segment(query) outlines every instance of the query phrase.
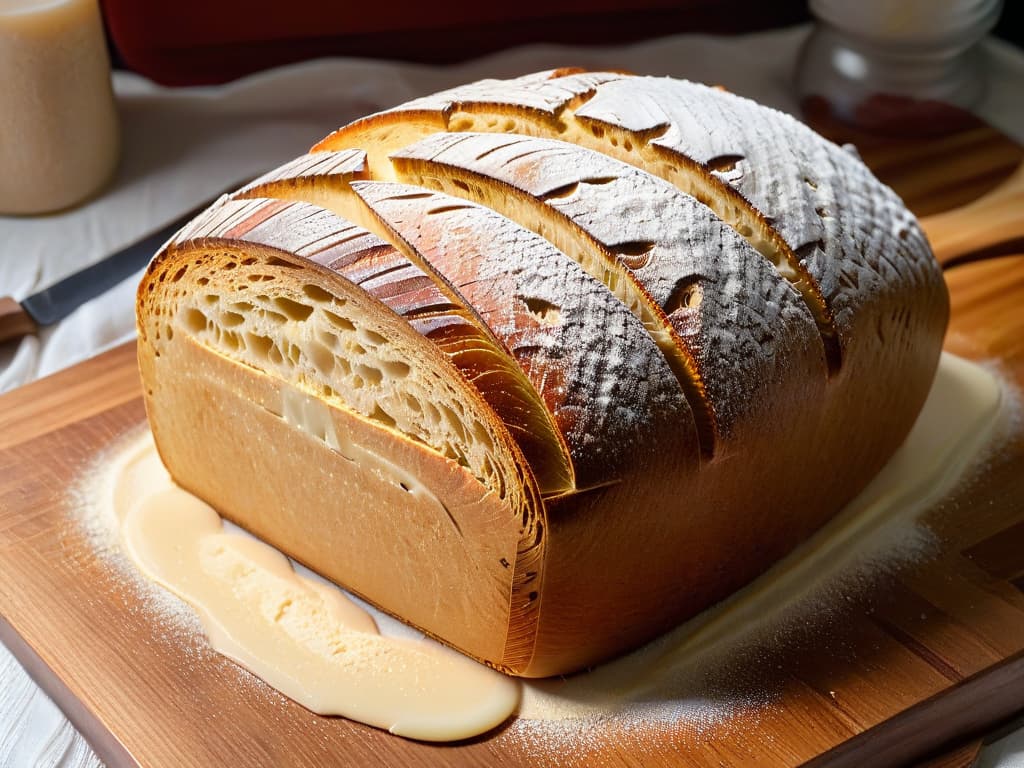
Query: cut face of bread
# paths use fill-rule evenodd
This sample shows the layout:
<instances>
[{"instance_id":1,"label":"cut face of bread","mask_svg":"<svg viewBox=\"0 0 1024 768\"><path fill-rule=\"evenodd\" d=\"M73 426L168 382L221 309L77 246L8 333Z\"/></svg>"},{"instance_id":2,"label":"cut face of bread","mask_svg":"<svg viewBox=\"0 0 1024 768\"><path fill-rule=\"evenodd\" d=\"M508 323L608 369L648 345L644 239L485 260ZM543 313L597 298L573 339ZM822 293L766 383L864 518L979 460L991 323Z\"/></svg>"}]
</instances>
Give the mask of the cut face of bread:
<instances>
[{"instance_id":1,"label":"cut face of bread","mask_svg":"<svg viewBox=\"0 0 1024 768\"><path fill-rule=\"evenodd\" d=\"M157 445L171 473L185 487L214 502L222 512L276 543L335 578L435 635L450 632L449 623L456 621L463 651L514 670L526 667L531 656L537 586L542 582L543 510L532 473L502 422L441 351L397 314L324 264L354 262L352 225L311 206L255 200L223 202L185 228L153 263L140 287L140 363L148 383L147 403ZM237 475L263 463L268 453L304 484L311 481L303 461L316 460L327 485L295 494L313 506L298 505L279 481L289 472L279 467L268 474L278 485L239 499ZM405 515L407 501L434 544L417 555L418 543L393 530L397 518L350 509L346 494L370 504L375 489L399 502L393 515ZM253 442L228 463L197 460L195 440L224 445L210 430L237 430L240 418ZM367 573L365 546L392 548L398 570L387 580ZM427 593L421 587L442 574L445 585L464 583L465 596ZM345 536L330 536L331 556L324 553L323 529L340 527L324 518L340 514ZM433 561L447 547L450 562ZM337 559L348 551L352 561Z\"/></svg>"},{"instance_id":2,"label":"cut face of bread","mask_svg":"<svg viewBox=\"0 0 1024 768\"><path fill-rule=\"evenodd\" d=\"M412 323L414 327L444 350L501 418L519 444L534 470L541 492L547 495L572 492L578 485L568 445L535 385L526 377L509 352L453 284L448 281L412 247L399 239L400 251L358 226L352 226L345 258L335 258L329 265ZM353 151L304 155L259 178L232 196L239 199L268 198L310 202L387 235L388 229L351 190L350 181L366 176L364 152Z\"/></svg>"}]
</instances>

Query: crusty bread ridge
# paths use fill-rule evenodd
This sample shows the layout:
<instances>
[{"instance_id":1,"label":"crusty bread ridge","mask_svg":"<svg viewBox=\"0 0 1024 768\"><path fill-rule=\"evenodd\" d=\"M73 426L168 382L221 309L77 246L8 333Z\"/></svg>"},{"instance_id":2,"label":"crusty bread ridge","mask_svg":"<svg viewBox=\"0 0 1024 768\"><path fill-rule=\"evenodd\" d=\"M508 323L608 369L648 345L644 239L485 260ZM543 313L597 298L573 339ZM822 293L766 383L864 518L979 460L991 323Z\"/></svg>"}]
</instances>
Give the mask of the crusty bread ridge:
<instances>
[{"instance_id":1,"label":"crusty bread ridge","mask_svg":"<svg viewBox=\"0 0 1024 768\"><path fill-rule=\"evenodd\" d=\"M941 274L912 215L857 159L786 116L730 94L672 79L559 69L505 81L482 81L418 100L344 126L303 155L215 204L158 253L139 289L140 358L147 408L161 455L175 478L235 521L405 621L495 667L526 677L567 673L633 647L739 588L813 532L866 484L905 436L925 399L937 362L949 306Z\"/></svg>"}]
</instances>

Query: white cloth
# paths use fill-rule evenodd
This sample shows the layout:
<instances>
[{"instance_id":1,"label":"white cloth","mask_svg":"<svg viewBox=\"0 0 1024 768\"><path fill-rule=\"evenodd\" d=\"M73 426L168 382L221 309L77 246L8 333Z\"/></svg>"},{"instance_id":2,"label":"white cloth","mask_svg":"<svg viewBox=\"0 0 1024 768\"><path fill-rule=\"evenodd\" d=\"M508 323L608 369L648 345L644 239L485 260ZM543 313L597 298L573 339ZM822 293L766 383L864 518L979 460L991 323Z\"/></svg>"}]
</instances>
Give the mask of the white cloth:
<instances>
[{"instance_id":1,"label":"white cloth","mask_svg":"<svg viewBox=\"0 0 1024 768\"><path fill-rule=\"evenodd\" d=\"M449 68L343 59L321 60L279 69L217 87L164 89L131 74L117 73L113 79L123 128L121 167L114 181L98 198L77 209L44 217L0 218L0 294L21 299L166 223L200 201L297 155L329 131L355 117L446 87L487 76L510 76L557 66L611 67L722 84L730 90L793 113L798 110L791 83L795 57L807 28L798 28L738 37L679 36L616 48L570 48L563 46L529 46ZM0 391L11 389L75 363L134 336L134 277L84 306L55 327L15 344L0 345ZM84 742L0 645L0 768L99 765ZM977 111L988 121L1024 143L1024 55L1007 44L989 40L985 49L992 75L991 89ZM1014 744L1003 744L988 768L1024 767L1024 732L1018 732Z\"/></svg>"}]
</instances>

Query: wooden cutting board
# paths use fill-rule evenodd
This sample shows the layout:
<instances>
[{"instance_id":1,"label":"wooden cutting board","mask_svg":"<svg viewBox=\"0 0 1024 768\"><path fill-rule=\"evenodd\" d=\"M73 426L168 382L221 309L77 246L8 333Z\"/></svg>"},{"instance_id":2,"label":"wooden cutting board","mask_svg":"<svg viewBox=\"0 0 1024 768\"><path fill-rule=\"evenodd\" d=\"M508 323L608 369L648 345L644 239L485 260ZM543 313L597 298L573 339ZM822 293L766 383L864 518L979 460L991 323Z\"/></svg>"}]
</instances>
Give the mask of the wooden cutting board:
<instances>
[{"instance_id":1,"label":"wooden cutting board","mask_svg":"<svg viewBox=\"0 0 1024 768\"><path fill-rule=\"evenodd\" d=\"M605 765L690 766L897 765L955 748L1024 708L1024 435L1017 435L978 480L925 518L939 543L934 556L879 575L828 615L814 618L795 641L761 649L747 663L750 674L722 680L710 694L722 701L748 702L727 719L697 728L685 721L655 729L584 726L575 738L550 739L515 724L456 746L410 742L342 719L318 717L279 695L208 648L201 636L168 622L90 543L74 520L69 490L98 451L145 420L132 347L125 346L0 398L0 636L110 766L246 765ZM1024 253L960 265L947 272L954 310L946 348L969 358L1001 360L1006 373L1024 387ZM955 149L912 147L916 163L882 145L893 167L876 167L922 211L948 208L949 192L983 172L986 189L1006 176L1020 160L1021 150L983 126L964 145L987 161L953 164L948 173L934 174L934 164ZM966 225L991 257L989 214L1007 207L1000 197L995 206L977 205L962 222L945 223L959 238L954 262L969 261L972 251L960 242ZM966 765L977 745L968 742L960 762L938 757L933 765Z\"/></svg>"}]
</instances>

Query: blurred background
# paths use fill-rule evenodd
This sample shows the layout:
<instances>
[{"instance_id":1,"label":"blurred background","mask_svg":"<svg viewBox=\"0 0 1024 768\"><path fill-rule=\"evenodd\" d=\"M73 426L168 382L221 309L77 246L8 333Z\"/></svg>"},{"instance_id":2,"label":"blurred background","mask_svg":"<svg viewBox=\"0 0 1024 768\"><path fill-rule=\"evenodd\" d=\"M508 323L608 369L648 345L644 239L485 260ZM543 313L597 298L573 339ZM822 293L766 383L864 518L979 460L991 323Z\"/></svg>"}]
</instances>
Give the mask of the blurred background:
<instances>
[{"instance_id":1,"label":"blurred background","mask_svg":"<svg viewBox=\"0 0 1024 768\"><path fill-rule=\"evenodd\" d=\"M355 3L320 0L254 0L245 3L180 0L173 2L138 2L134 0L100 0L115 66L138 72L164 85L187 85L219 83L269 67L324 56L367 57L431 63L455 63L524 43L619 44L684 32L733 35L794 25L813 19L806 0L635 0L519 0L513 3L422 2L405 0L383 3ZM1021 47L1024 42L1021 2L1009 0L993 33Z\"/></svg>"}]
</instances>

